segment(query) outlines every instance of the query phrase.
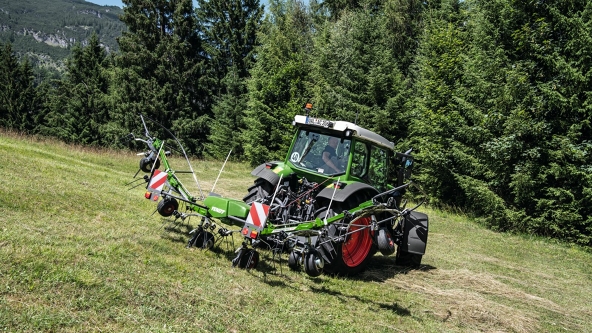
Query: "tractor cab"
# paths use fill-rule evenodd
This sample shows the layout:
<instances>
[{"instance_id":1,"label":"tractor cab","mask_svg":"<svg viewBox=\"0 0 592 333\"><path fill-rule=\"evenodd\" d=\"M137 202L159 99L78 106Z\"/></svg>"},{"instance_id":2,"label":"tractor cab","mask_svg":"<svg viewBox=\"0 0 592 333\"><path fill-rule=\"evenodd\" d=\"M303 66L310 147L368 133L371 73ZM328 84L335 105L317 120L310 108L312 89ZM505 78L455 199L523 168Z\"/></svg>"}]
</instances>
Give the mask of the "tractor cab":
<instances>
[{"instance_id":1,"label":"tractor cab","mask_svg":"<svg viewBox=\"0 0 592 333\"><path fill-rule=\"evenodd\" d=\"M392 163L394 144L381 136L352 123L343 121L331 121L303 116L296 116L293 125L297 127L296 134L287 156L285 163L296 173L319 182L327 178L340 179L340 182L358 182L370 185L379 191L386 190L389 182L389 169Z\"/></svg>"}]
</instances>

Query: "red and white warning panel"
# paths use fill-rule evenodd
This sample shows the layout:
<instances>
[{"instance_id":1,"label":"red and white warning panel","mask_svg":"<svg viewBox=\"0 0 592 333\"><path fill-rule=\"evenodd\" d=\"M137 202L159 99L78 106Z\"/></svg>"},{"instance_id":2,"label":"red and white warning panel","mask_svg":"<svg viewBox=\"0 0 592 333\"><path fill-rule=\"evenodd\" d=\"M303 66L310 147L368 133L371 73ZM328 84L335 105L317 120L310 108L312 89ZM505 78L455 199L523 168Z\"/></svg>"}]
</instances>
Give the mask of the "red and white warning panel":
<instances>
[{"instance_id":1,"label":"red and white warning panel","mask_svg":"<svg viewBox=\"0 0 592 333\"><path fill-rule=\"evenodd\" d=\"M155 169L153 173L149 183L147 187L147 192L145 193L145 197L152 200L157 201L160 194L165 183L166 183L168 174L157 169Z\"/></svg>"},{"instance_id":2,"label":"red and white warning panel","mask_svg":"<svg viewBox=\"0 0 592 333\"><path fill-rule=\"evenodd\" d=\"M250 211L245 224L241 232L244 236L252 239L256 239L261 231L265 228L266 221L269 213L270 206L261 203L255 202L251 206Z\"/></svg>"}]
</instances>

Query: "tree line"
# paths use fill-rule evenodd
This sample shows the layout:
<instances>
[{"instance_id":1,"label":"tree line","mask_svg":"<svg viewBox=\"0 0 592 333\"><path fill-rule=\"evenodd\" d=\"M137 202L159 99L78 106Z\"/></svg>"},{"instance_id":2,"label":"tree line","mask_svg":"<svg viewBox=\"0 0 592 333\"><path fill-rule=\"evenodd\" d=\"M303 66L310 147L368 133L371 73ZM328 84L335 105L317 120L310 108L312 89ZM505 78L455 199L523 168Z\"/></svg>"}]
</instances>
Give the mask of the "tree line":
<instances>
[{"instance_id":1,"label":"tree line","mask_svg":"<svg viewBox=\"0 0 592 333\"><path fill-rule=\"evenodd\" d=\"M222 158L232 149L234 159L256 164L269 160L283 158L291 139L291 122L306 101L314 103L314 116L347 120L377 132L396 143L401 152L413 146L417 160L416 177L435 205L454 206L471 213L495 230L533 233L588 246L592 245L592 70L592 2L581 0L518 1L514 0L311 0L308 6L298 0L271 0L266 11L258 0L199 0L195 9L191 0L126 0L122 19L127 29L118 40L119 52L107 54L94 34L86 46L76 46L67 62L67 73L59 79L35 80L30 64L15 58L8 43L0 53L0 125L5 128L57 137L61 140L99 146L118 146L122 135L137 127L139 112L162 124L182 139L185 148L194 155Z\"/></svg>"}]
</instances>

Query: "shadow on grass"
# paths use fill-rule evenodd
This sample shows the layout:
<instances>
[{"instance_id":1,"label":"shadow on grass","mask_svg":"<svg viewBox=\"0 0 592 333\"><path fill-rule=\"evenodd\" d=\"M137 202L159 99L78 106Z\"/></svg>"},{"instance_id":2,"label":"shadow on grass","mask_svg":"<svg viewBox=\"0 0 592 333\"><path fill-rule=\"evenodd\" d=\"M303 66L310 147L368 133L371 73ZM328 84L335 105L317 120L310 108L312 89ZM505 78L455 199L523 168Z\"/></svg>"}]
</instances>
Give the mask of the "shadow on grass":
<instances>
[{"instance_id":1,"label":"shadow on grass","mask_svg":"<svg viewBox=\"0 0 592 333\"><path fill-rule=\"evenodd\" d=\"M400 274L407 274L413 271L430 271L438 268L428 265L423 264L418 267L402 266L395 265L395 257L375 256L371 258L365 271L357 275L352 276L347 278L356 280L378 282L383 282L393 278Z\"/></svg>"},{"instance_id":2,"label":"shadow on grass","mask_svg":"<svg viewBox=\"0 0 592 333\"><path fill-rule=\"evenodd\" d=\"M406 308L398 305L397 302L389 303L377 302L373 300L362 297L358 295L353 295L344 293L340 291L332 290L324 286L318 287L318 288L314 286L310 287L313 292L326 294L339 298L342 302L346 302L350 300L354 300L360 302L368 304L372 304L381 308L387 310L391 311L398 315L403 316L411 316L411 312Z\"/></svg>"},{"instance_id":3,"label":"shadow on grass","mask_svg":"<svg viewBox=\"0 0 592 333\"><path fill-rule=\"evenodd\" d=\"M189 233L193 228L192 226L179 221L177 222L170 220L165 220L163 219L161 228L164 232L162 236L163 239L171 240L172 242L185 243L185 245L189 238L188 237Z\"/></svg>"}]
</instances>

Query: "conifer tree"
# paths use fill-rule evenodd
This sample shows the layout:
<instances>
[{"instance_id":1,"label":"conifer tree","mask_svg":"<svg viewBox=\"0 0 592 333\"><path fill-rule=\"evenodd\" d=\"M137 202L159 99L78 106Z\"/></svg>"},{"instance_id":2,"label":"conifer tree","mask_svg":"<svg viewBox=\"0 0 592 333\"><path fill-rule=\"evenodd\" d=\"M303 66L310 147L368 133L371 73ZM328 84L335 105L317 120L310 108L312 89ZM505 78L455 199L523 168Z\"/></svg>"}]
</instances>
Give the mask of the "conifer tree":
<instances>
[{"instance_id":1,"label":"conifer tree","mask_svg":"<svg viewBox=\"0 0 592 333\"><path fill-rule=\"evenodd\" d=\"M55 136L69 142L97 145L105 145L109 143L109 139L102 136L101 127L109 122L109 82L105 72L106 61L107 57L97 35L93 34L90 39L87 46L83 47L78 43L72 50L72 55L67 61L67 72L64 78L58 82L48 106L49 111L40 130L44 134Z\"/></svg>"},{"instance_id":2,"label":"conifer tree","mask_svg":"<svg viewBox=\"0 0 592 333\"><path fill-rule=\"evenodd\" d=\"M238 74L238 70L231 70L223 82L226 88L226 93L215 99L215 103L213 109L214 118L210 124L210 130L209 143L205 145L208 154L219 159L224 159L232 151L232 159L241 159L244 153L244 143L237 134L240 133L240 129L244 128L243 119L243 113L247 108L246 79L239 78Z\"/></svg>"},{"instance_id":3,"label":"conifer tree","mask_svg":"<svg viewBox=\"0 0 592 333\"><path fill-rule=\"evenodd\" d=\"M591 117L587 91L590 85L587 54L590 54L590 4L584 1L565 2L555 1L530 3L502 0L485 2L476 0L468 2L444 1L440 9L432 11L426 31L421 40L417 62L415 117L412 126L414 143L421 149L417 157L422 161L419 179L431 195L432 201L459 206L479 216L496 229L530 232L590 245L591 238L590 198L591 178L589 170L591 146L589 142Z\"/></svg>"},{"instance_id":4,"label":"conifer tree","mask_svg":"<svg viewBox=\"0 0 592 333\"><path fill-rule=\"evenodd\" d=\"M454 149L459 146L455 140L458 134L457 129L466 130L468 126L465 119L459 112L455 97L455 89L462 81L464 58L466 54L466 34L462 27L466 19L461 13L459 1L454 0L442 2L441 6L425 12L425 28L420 38L414 73L414 100L410 117L412 121L410 127L411 133L410 144L416 149L416 158L421 162L421 166L416 174L418 179L429 194L433 203L443 202L447 204L463 201L454 174L457 166L455 158L461 149Z\"/></svg>"},{"instance_id":5,"label":"conifer tree","mask_svg":"<svg viewBox=\"0 0 592 333\"><path fill-rule=\"evenodd\" d=\"M329 24L317 38L315 43L314 74L315 84L313 100L319 113L331 118L344 120L356 123L396 141L405 137L406 122L404 105L408 91L404 83L404 77L399 70L386 33L386 19L384 15L367 10L344 13L335 24Z\"/></svg>"},{"instance_id":6,"label":"conifer tree","mask_svg":"<svg viewBox=\"0 0 592 333\"><path fill-rule=\"evenodd\" d=\"M591 22L592 5L587 1L548 1L529 4L518 2L501 2L496 6L483 6L484 10L495 13L504 26L504 38L505 48L513 67L521 70L520 93L515 100L519 106L507 113L500 142L508 144L512 149L511 177L508 182L507 202L526 216L522 219L513 221L513 227L526 231L560 238L588 245L592 244L592 222L590 204L592 199L589 194L592 188L589 166L592 165L590 137L592 137L592 113L589 108L592 83L589 69L592 47L589 42L592 35ZM511 7L511 11L499 9L501 4ZM496 146L492 144L491 149L495 151Z\"/></svg>"},{"instance_id":7,"label":"conifer tree","mask_svg":"<svg viewBox=\"0 0 592 333\"><path fill-rule=\"evenodd\" d=\"M241 136L247 160L254 165L273 159L283 159L293 135L293 129L291 125L295 115L301 113L303 104L310 100L311 96L308 92L312 65L312 21L301 1L284 1L272 0L270 4L270 13L263 25L261 45L257 50L257 62L251 72L252 77L248 81L248 106L244 114L245 127Z\"/></svg>"},{"instance_id":8,"label":"conifer tree","mask_svg":"<svg viewBox=\"0 0 592 333\"><path fill-rule=\"evenodd\" d=\"M4 46L0 45L0 126L21 131L32 131L36 125L36 119L39 107L36 89L35 90L32 68L28 61L19 62L17 57L13 53L11 44L5 44Z\"/></svg>"},{"instance_id":9,"label":"conifer tree","mask_svg":"<svg viewBox=\"0 0 592 333\"><path fill-rule=\"evenodd\" d=\"M236 135L243 127L242 117L245 106L246 79L249 75L249 71L255 62L255 48L257 44L256 34L259 30L263 9L258 0L234 0L230 1L214 0L200 0L197 12L200 25L200 33L204 40L205 50L208 60L208 82L214 94L213 118L210 124L210 133L207 149L209 154L218 158L224 158L232 148L234 157L240 158L243 151L242 146Z\"/></svg>"},{"instance_id":10,"label":"conifer tree","mask_svg":"<svg viewBox=\"0 0 592 333\"><path fill-rule=\"evenodd\" d=\"M257 44L256 35L259 29L263 13L263 9L258 0L198 0L198 7L196 11L198 16L200 33L204 41L204 48L210 63L211 72L215 78L214 84L218 87L217 91L222 94L226 92L223 82L227 74L231 71L240 78L246 78L249 70L255 61L254 49Z\"/></svg>"},{"instance_id":11,"label":"conifer tree","mask_svg":"<svg viewBox=\"0 0 592 333\"><path fill-rule=\"evenodd\" d=\"M139 125L138 114L143 114L168 128L180 138L189 152L199 154L203 149L203 144L207 136L207 125L211 110L211 95L204 78L204 55L200 38L197 33L197 23L191 0L168 1L162 0L148 2L141 0L124 0L125 5L122 19L128 29L119 39L120 53L116 58L117 68L116 79L118 107L113 116L123 131L132 129ZM154 134L165 135L154 127Z\"/></svg>"}]
</instances>

